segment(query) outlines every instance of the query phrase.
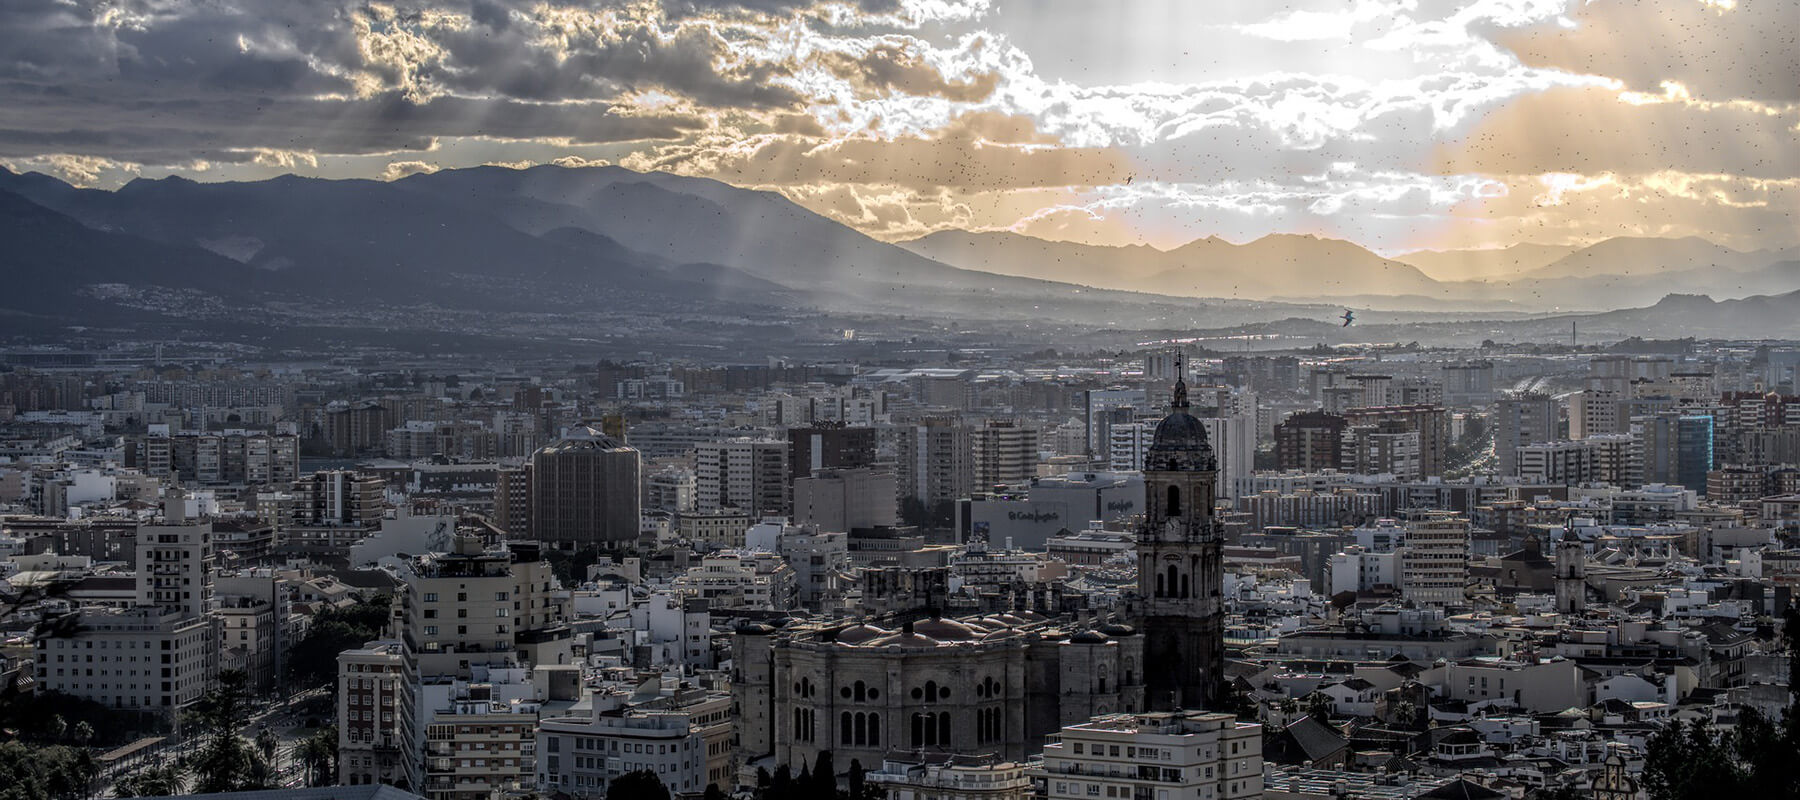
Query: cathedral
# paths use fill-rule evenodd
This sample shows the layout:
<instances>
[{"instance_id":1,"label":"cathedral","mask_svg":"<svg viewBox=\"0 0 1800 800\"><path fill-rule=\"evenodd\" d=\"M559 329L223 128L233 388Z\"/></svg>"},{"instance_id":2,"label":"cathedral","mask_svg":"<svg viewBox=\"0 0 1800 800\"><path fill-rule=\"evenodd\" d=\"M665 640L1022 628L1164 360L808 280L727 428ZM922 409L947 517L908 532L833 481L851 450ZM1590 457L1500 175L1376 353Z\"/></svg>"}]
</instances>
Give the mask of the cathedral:
<instances>
[{"instance_id":1,"label":"cathedral","mask_svg":"<svg viewBox=\"0 0 1800 800\"><path fill-rule=\"evenodd\" d=\"M1169 415L1159 424L1144 467L1149 511L1138 533L1139 590L1120 615L1136 624L1046 616L1029 610L956 619L895 612L883 621L787 621L739 626L733 639L732 695L737 712L738 753L744 764L769 767L812 763L821 751L832 750L840 762L878 763L893 749L993 755L1019 761L1041 752L1046 736L1066 725L1113 713L1218 708L1222 689L1223 643L1221 526L1212 514L1217 461L1202 424L1189 413L1185 381L1177 380Z\"/></svg>"},{"instance_id":2,"label":"cathedral","mask_svg":"<svg viewBox=\"0 0 1800 800\"><path fill-rule=\"evenodd\" d=\"M1218 709L1223 688L1222 526L1214 516L1214 490L1218 464L1202 423L1190 414L1185 379L1178 376L1169 413L1158 425L1144 464L1147 514L1137 537L1140 621L1146 667L1144 695L1148 710Z\"/></svg>"}]
</instances>

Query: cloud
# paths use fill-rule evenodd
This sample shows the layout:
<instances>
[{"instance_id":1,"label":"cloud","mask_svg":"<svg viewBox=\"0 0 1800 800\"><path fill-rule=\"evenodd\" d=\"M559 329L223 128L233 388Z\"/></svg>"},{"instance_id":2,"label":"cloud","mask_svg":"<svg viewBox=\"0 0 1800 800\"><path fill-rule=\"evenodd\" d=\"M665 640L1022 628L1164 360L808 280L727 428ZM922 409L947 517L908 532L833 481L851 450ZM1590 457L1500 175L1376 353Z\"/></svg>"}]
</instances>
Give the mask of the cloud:
<instances>
[{"instance_id":1,"label":"cloud","mask_svg":"<svg viewBox=\"0 0 1800 800\"><path fill-rule=\"evenodd\" d=\"M1464 135L1435 148L1436 168L1449 173L1481 172L1511 174L1620 172L1633 174L1672 170L1772 178L1800 177L1800 115L1772 115L1756 108L1730 105L1699 109L1679 102L1654 103L1632 102L1615 87L1560 88L1521 98L1485 116Z\"/></svg>"},{"instance_id":2,"label":"cloud","mask_svg":"<svg viewBox=\"0 0 1800 800\"><path fill-rule=\"evenodd\" d=\"M1746 99L1776 104L1800 103L1800 10L1785 0L1746 0L1730 3L1689 0L1596 0L1576 5L1568 15L1569 25L1547 24L1494 32L1493 39L1513 51L1527 65L1616 78L1632 91L1659 92L1665 82L1679 83L1699 98L1714 101Z\"/></svg>"},{"instance_id":3,"label":"cloud","mask_svg":"<svg viewBox=\"0 0 1800 800\"><path fill-rule=\"evenodd\" d=\"M413 175L434 173L442 169L437 165L426 161L410 160L389 163L380 175L380 179L386 181L392 181Z\"/></svg>"},{"instance_id":4,"label":"cloud","mask_svg":"<svg viewBox=\"0 0 1800 800\"><path fill-rule=\"evenodd\" d=\"M665 146L626 158L621 165L642 171L661 170L719 179L751 186L793 186L821 183L890 186L922 191L943 187L986 189L1121 183L1132 171L1122 153L1102 148L1074 148L1032 143L1040 138L1024 119L987 114L962 116L944 129L921 135L886 138L870 135L830 138L780 134L706 137L696 143Z\"/></svg>"}]
</instances>

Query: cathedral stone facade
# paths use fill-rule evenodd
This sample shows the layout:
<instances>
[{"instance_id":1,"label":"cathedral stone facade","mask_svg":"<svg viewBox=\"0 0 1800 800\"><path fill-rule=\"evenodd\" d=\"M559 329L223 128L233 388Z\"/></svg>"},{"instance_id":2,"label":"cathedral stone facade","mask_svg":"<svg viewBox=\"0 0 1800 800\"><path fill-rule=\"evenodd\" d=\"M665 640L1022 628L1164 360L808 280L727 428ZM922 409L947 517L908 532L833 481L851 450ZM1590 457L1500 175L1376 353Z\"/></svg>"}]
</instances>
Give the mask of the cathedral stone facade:
<instances>
[{"instance_id":1,"label":"cathedral stone facade","mask_svg":"<svg viewBox=\"0 0 1800 800\"><path fill-rule=\"evenodd\" d=\"M1212 514L1217 462L1202 424L1189 413L1185 382L1177 380L1169 415L1159 424L1144 467L1150 508L1138 532L1139 590L1120 617L1140 624L1080 623L1022 611L950 619L936 616L902 623L801 623L745 625L734 635L732 690L737 713L741 763L758 766L811 764L828 749L838 764L879 764L893 751L932 751L1020 760L1043 751L1045 737L1063 727L1106 714L1217 708L1223 684L1222 527Z\"/></svg>"},{"instance_id":2,"label":"cathedral stone facade","mask_svg":"<svg viewBox=\"0 0 1800 800\"><path fill-rule=\"evenodd\" d=\"M831 750L837 763L879 764L890 751L918 751L995 756L1016 761L1041 751L1046 735L1092 716L1144 709L1141 638L1128 626L1114 624L1073 632L1071 628L1029 611L995 615L924 619L891 629L869 624L745 626L734 635L733 695L738 706L739 746L744 763L812 764L820 751Z\"/></svg>"}]
</instances>

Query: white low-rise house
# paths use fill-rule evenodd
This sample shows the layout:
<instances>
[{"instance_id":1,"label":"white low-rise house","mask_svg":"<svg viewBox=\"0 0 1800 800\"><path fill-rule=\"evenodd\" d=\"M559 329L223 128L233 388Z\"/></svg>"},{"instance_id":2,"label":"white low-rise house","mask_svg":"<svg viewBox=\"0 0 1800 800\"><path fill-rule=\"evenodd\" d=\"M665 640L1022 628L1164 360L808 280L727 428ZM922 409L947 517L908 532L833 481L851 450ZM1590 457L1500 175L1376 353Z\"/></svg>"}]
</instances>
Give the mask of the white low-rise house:
<instances>
[{"instance_id":1,"label":"white low-rise house","mask_svg":"<svg viewBox=\"0 0 1800 800\"><path fill-rule=\"evenodd\" d=\"M1321 687L1318 692L1324 695L1332 702L1334 715L1353 717L1374 717L1379 691L1375 685L1361 678L1351 678L1340 682Z\"/></svg>"}]
</instances>

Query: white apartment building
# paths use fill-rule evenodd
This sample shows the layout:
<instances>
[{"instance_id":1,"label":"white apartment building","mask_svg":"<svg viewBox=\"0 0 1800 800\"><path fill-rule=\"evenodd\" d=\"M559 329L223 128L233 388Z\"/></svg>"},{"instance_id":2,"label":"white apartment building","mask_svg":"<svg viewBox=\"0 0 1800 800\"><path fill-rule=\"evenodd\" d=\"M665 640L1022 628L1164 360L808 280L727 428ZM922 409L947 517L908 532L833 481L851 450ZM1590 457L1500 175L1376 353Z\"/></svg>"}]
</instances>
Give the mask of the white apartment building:
<instances>
[{"instance_id":1,"label":"white apartment building","mask_svg":"<svg viewBox=\"0 0 1800 800\"><path fill-rule=\"evenodd\" d=\"M1422 514L1407 521L1405 541L1401 564L1403 598L1418 604L1438 607L1460 605L1465 601L1465 588L1468 581L1471 541L1469 520L1450 514Z\"/></svg>"},{"instance_id":2,"label":"white apartment building","mask_svg":"<svg viewBox=\"0 0 1800 800\"><path fill-rule=\"evenodd\" d=\"M797 586L796 573L777 553L721 552L706 556L698 566L692 567L671 582L671 587L676 593L705 598L713 608L736 608L782 610L791 609L796 598Z\"/></svg>"},{"instance_id":3,"label":"white apartment building","mask_svg":"<svg viewBox=\"0 0 1800 800\"><path fill-rule=\"evenodd\" d=\"M166 504L170 511L166 525L145 525L138 529L136 547L137 569L137 604L177 611L187 617L204 617L213 605L213 532L211 523L187 524L182 509L184 502L178 498Z\"/></svg>"},{"instance_id":4,"label":"white apartment building","mask_svg":"<svg viewBox=\"0 0 1800 800\"><path fill-rule=\"evenodd\" d=\"M657 593L630 605L628 611L632 630L638 637L637 645L647 645L658 651L652 654L651 663L675 665L698 669L714 667L711 645L711 618L708 601L698 597L679 597L666 593Z\"/></svg>"},{"instance_id":5,"label":"white apartment building","mask_svg":"<svg viewBox=\"0 0 1800 800\"><path fill-rule=\"evenodd\" d=\"M637 770L653 771L674 795L699 796L709 784L726 791L736 783L732 762L733 730L730 695L694 690L676 690L673 694L645 703L631 704L623 692L595 693L586 714L541 719L537 735L537 783L540 791L582 798L604 798L610 781Z\"/></svg>"},{"instance_id":6,"label":"white apartment building","mask_svg":"<svg viewBox=\"0 0 1800 800\"><path fill-rule=\"evenodd\" d=\"M1232 800L1261 797L1263 790L1262 725L1239 722L1234 715L1196 711L1109 715L1064 727L1045 744L1040 772L1050 800Z\"/></svg>"},{"instance_id":7,"label":"white apartment building","mask_svg":"<svg viewBox=\"0 0 1800 800\"><path fill-rule=\"evenodd\" d=\"M158 713L171 718L202 695L217 666L212 619L190 616L178 610L142 606L128 610L114 611L91 608L65 618L67 625L51 620L36 638L36 675L40 690L59 692L100 703L111 708Z\"/></svg>"},{"instance_id":8,"label":"white apartment building","mask_svg":"<svg viewBox=\"0 0 1800 800\"><path fill-rule=\"evenodd\" d=\"M1328 568L1330 584L1328 593L1335 595L1344 592L1368 591L1378 586L1396 587L1400 585L1401 571L1401 554L1396 549L1385 552L1375 552L1358 545L1349 545L1341 552L1331 556Z\"/></svg>"}]
</instances>

